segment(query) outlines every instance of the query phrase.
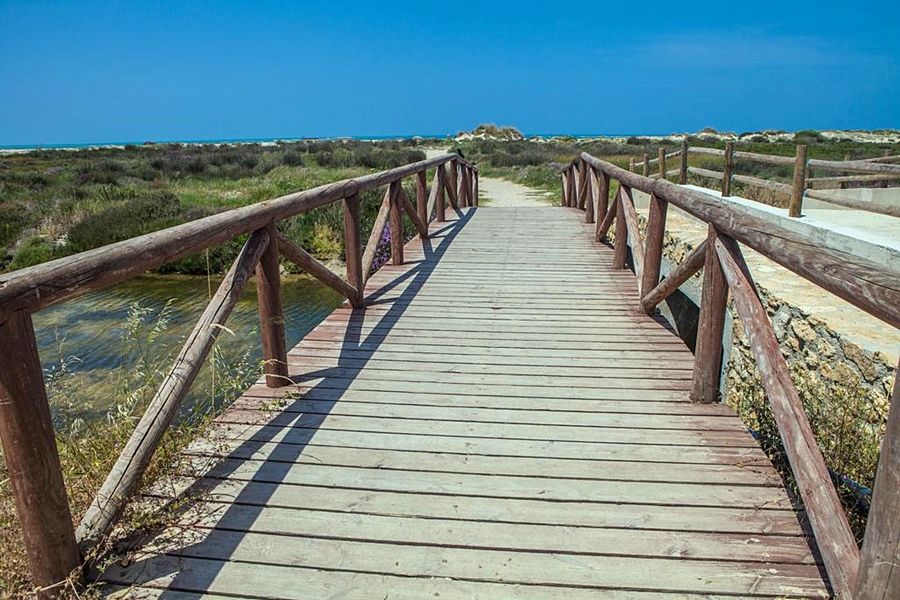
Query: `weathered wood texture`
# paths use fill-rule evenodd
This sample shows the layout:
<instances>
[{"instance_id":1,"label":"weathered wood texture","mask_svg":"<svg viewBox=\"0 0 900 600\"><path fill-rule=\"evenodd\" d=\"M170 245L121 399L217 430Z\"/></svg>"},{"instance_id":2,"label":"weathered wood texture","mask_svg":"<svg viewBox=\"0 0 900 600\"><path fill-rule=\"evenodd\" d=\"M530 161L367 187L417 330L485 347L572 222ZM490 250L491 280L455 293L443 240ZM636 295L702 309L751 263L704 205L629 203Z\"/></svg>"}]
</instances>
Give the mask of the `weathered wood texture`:
<instances>
[{"instance_id":1,"label":"weathered wood texture","mask_svg":"<svg viewBox=\"0 0 900 600\"><path fill-rule=\"evenodd\" d=\"M407 264L384 267L367 282L367 297L376 301L365 312L337 309L288 354L294 386L276 391L255 384L186 453L201 475L159 485L147 499L163 503L190 486L206 500L191 508L125 565L113 564L103 576L119 593L178 594L248 594L261 598L549 598L680 598L815 596L826 592L816 555L771 464L728 406L690 403L691 353L671 331L639 309L633 274L612 269L613 251L594 240L595 229L578 212L551 207L489 208L452 213L450 223L433 225L427 245L415 237L406 247Z\"/></svg>"},{"instance_id":2,"label":"weathered wood texture","mask_svg":"<svg viewBox=\"0 0 900 600\"><path fill-rule=\"evenodd\" d=\"M726 197L731 195L731 190L734 172L734 143L729 141L726 144L723 159L722 197Z\"/></svg>"},{"instance_id":3,"label":"weathered wood texture","mask_svg":"<svg viewBox=\"0 0 900 600\"><path fill-rule=\"evenodd\" d=\"M640 289L642 298L658 285L661 268L667 210L667 202L655 196L651 196L650 201L648 219L646 247L642 277ZM645 306L642 300L642 308ZM657 306L653 303L652 307Z\"/></svg>"},{"instance_id":4,"label":"weathered wood texture","mask_svg":"<svg viewBox=\"0 0 900 600\"><path fill-rule=\"evenodd\" d=\"M394 266L402 265L404 261L403 250L404 243L403 212L404 198L400 181L391 183L389 188L390 204L389 222L390 228L391 261Z\"/></svg>"},{"instance_id":5,"label":"weathered wood texture","mask_svg":"<svg viewBox=\"0 0 900 600\"><path fill-rule=\"evenodd\" d=\"M837 595L842 598L850 598L856 579L860 558L856 542L805 413L771 323L759 299L748 269L734 240L725 237L708 239L709 247L717 257L732 294L734 305L749 339L752 352L793 473L832 585Z\"/></svg>"},{"instance_id":6,"label":"weathered wood texture","mask_svg":"<svg viewBox=\"0 0 900 600\"><path fill-rule=\"evenodd\" d=\"M280 387L286 385L287 368L283 313L280 288L279 243L277 229L273 223L266 226L269 242L259 261L256 270L257 296L257 304L260 323L260 336L262 344L263 366L266 382L269 387Z\"/></svg>"},{"instance_id":7,"label":"weathered wood texture","mask_svg":"<svg viewBox=\"0 0 900 600\"><path fill-rule=\"evenodd\" d=\"M370 277L375 255L379 244L391 210L391 190L389 186L385 191L381 205L377 214L364 251L362 261L362 270L364 281ZM441 200L443 196L441 194L438 199L438 221L443 221L443 204ZM438 167L439 173L442 169L442 166Z\"/></svg>"},{"instance_id":8,"label":"weathered wood texture","mask_svg":"<svg viewBox=\"0 0 900 600\"><path fill-rule=\"evenodd\" d=\"M858 251L866 244L860 241L855 250L849 250L844 243L819 234L814 227L797 220L766 215L663 180L650 180L584 153L580 156L597 168L628 186L660 197L700 219L715 226L718 231L746 244L777 263L896 327L900 327L900 270L894 265L880 263Z\"/></svg>"},{"instance_id":9,"label":"weathered wood texture","mask_svg":"<svg viewBox=\"0 0 900 600\"><path fill-rule=\"evenodd\" d=\"M796 152L793 177L793 183L790 203L788 213L792 217L798 217L801 215L803 195L806 188L807 164L807 146L803 144L798 144L796 148Z\"/></svg>"},{"instance_id":10,"label":"weathered wood texture","mask_svg":"<svg viewBox=\"0 0 900 600\"><path fill-rule=\"evenodd\" d=\"M364 280L362 265L362 257L360 219L360 199L358 193L344 200L344 240L345 248L346 280L352 288L352 295L347 296L354 307L361 307L363 303L362 293ZM420 175L424 178L424 170ZM425 211L421 206L420 210Z\"/></svg>"},{"instance_id":11,"label":"weathered wood texture","mask_svg":"<svg viewBox=\"0 0 900 600\"><path fill-rule=\"evenodd\" d=\"M185 342L171 369L140 420L97 495L79 524L78 539L86 547L92 546L109 531L131 494L135 490L161 439L181 406L182 402L239 298L244 286L265 253L271 249L271 234L265 229L252 233Z\"/></svg>"},{"instance_id":12,"label":"weathered wood texture","mask_svg":"<svg viewBox=\"0 0 900 600\"><path fill-rule=\"evenodd\" d=\"M51 586L65 580L80 564L66 491L62 476L48 401L31 318L27 311L17 311L0 324L0 436L9 479L4 485L11 485L28 560L35 584L42 587Z\"/></svg>"},{"instance_id":13,"label":"weathered wood texture","mask_svg":"<svg viewBox=\"0 0 900 600\"><path fill-rule=\"evenodd\" d=\"M714 226L710 225L706 245L706 251L694 366L691 399L696 402L710 403L719 400L719 383L720 379L723 335L728 293L728 288L715 248L714 243L718 236Z\"/></svg>"},{"instance_id":14,"label":"weathered wood texture","mask_svg":"<svg viewBox=\"0 0 900 600\"><path fill-rule=\"evenodd\" d=\"M855 600L887 600L900 596L900 501L900 405L900 364L896 372L887 425L881 447L871 508L869 514L854 596Z\"/></svg>"}]
</instances>

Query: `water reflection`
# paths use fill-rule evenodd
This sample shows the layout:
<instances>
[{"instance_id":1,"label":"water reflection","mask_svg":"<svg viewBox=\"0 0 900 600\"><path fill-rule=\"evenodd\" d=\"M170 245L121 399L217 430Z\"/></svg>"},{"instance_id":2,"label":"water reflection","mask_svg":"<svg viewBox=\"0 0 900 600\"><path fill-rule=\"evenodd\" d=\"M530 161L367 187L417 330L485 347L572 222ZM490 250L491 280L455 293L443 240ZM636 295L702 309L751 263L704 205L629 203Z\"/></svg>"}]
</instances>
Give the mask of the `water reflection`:
<instances>
[{"instance_id":1,"label":"water reflection","mask_svg":"<svg viewBox=\"0 0 900 600\"><path fill-rule=\"evenodd\" d=\"M136 278L123 283L44 310L33 317L42 363L46 372L53 372L64 359L71 373L68 388L78 390L77 416L89 420L101 417L119 398L124 369L134 368L136 348L124 340L129 310L137 303L149 310L145 320L151 324L164 308L168 311L168 324L150 348L143 348L165 369L200 315L219 282L202 277L153 275ZM289 349L342 302L342 297L309 277L286 274L283 278L282 297L286 322L286 339ZM254 365L261 360L255 285L250 281L218 340L217 345L226 363L246 359ZM192 395L209 392L203 380L213 377L207 367L195 383ZM51 405L58 406L61 399L51 396Z\"/></svg>"}]
</instances>

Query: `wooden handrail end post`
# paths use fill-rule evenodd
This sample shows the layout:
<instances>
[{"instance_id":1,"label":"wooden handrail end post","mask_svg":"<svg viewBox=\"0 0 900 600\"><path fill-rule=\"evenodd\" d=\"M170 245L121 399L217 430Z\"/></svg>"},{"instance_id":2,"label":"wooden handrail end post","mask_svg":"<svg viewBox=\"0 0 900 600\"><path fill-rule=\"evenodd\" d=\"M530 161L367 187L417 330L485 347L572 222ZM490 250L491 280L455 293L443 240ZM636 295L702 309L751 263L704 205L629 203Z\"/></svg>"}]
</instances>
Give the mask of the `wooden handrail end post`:
<instances>
[{"instance_id":1,"label":"wooden handrail end post","mask_svg":"<svg viewBox=\"0 0 900 600\"><path fill-rule=\"evenodd\" d=\"M281 299L278 236L274 222L265 227L269 235L269 241L256 269L257 295L264 363L265 380L268 387L281 387L289 384L286 347L284 332L284 319Z\"/></svg>"}]
</instances>

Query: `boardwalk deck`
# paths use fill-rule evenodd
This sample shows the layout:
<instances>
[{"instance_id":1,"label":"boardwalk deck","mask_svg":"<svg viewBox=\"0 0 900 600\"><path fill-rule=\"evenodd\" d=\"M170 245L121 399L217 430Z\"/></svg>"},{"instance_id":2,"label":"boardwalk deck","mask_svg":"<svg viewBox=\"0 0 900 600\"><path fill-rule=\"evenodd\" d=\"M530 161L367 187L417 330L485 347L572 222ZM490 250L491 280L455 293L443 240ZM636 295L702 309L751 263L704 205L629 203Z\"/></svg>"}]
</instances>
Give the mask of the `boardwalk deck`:
<instances>
[{"instance_id":1,"label":"boardwalk deck","mask_svg":"<svg viewBox=\"0 0 900 600\"><path fill-rule=\"evenodd\" d=\"M291 387L272 390L258 382L219 419L210 436L189 447L189 460L204 476L171 482L155 491L163 500L190 490L204 497L183 510L178 521L141 548L130 565L113 565L103 574L112 592L175 598L230 596L269 598L497 598L818 597L826 594L825 576L796 511L769 461L729 407L688 402L693 355L663 322L640 312L632 273L612 270L613 250L591 241L591 228L574 209L542 208L477 208L450 222L432 225L433 239L407 245L407 265L383 268L367 283L369 309L337 309L289 353Z\"/></svg>"}]
</instances>

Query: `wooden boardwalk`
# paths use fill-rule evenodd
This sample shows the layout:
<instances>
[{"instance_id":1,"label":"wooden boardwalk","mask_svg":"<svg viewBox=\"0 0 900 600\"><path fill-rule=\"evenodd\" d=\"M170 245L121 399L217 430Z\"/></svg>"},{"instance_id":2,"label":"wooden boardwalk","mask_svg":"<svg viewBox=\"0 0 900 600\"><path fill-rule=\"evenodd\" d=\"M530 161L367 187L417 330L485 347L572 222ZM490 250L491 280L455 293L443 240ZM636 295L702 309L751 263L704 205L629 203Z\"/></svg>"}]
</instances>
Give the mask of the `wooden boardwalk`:
<instances>
[{"instance_id":1,"label":"wooden boardwalk","mask_svg":"<svg viewBox=\"0 0 900 600\"><path fill-rule=\"evenodd\" d=\"M613 250L592 240L593 229L574 208L466 208L459 219L431 226L432 239L406 245L406 265L381 269L367 284L368 309L338 308L288 354L293 386L273 390L260 383L249 389L187 453L194 468L205 475L156 487L162 500L189 492L204 497L181 511L179 521L146 543L128 565L114 564L103 575L111 591L130 596L296 598L552 598L819 597L827 594L824 572L778 475L738 418L725 406L689 402L693 355L663 322L640 312L633 273L612 269Z\"/></svg>"}]
</instances>

